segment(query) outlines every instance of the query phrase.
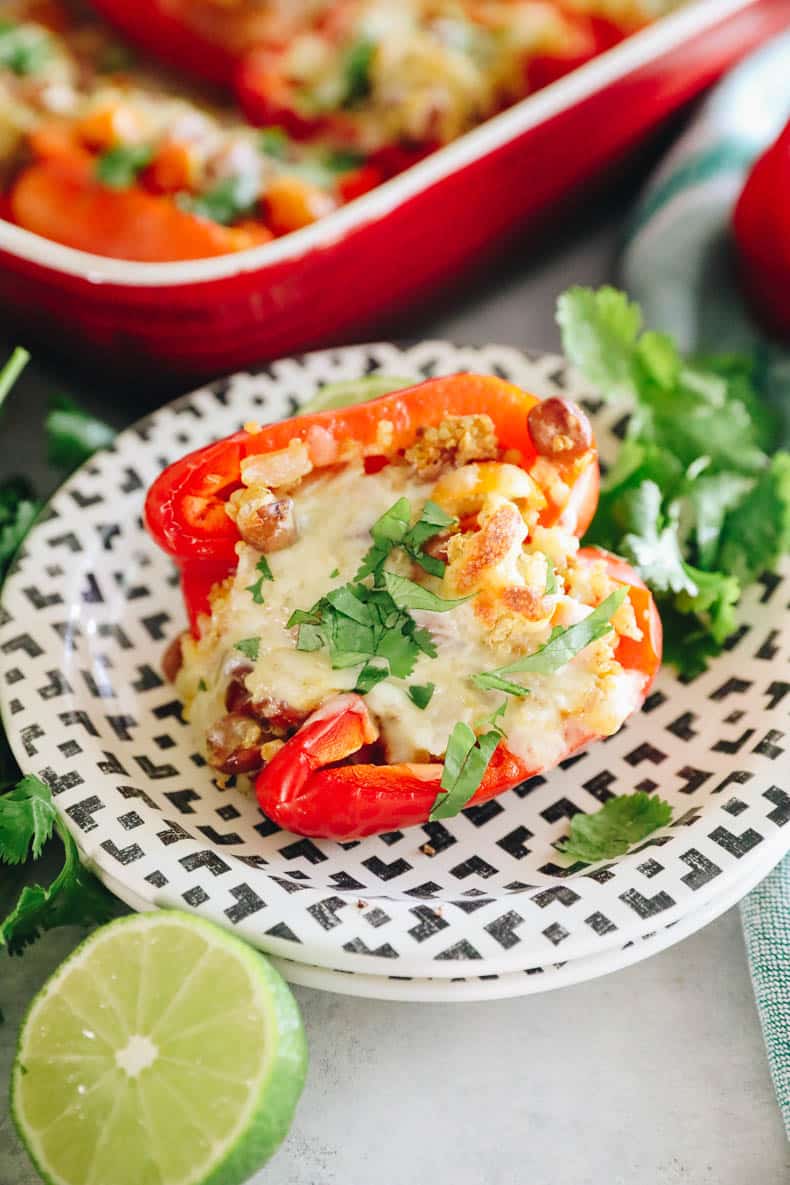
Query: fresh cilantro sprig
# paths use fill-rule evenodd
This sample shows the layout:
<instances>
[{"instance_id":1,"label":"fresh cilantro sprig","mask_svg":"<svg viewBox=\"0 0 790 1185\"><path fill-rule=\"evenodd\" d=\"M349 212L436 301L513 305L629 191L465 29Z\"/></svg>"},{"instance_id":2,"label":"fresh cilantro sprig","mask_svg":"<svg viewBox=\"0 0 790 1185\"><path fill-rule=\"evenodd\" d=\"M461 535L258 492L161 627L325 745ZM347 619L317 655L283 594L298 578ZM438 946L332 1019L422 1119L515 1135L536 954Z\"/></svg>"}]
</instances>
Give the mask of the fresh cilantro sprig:
<instances>
[{"instance_id":1,"label":"fresh cilantro sprig","mask_svg":"<svg viewBox=\"0 0 790 1185\"><path fill-rule=\"evenodd\" d=\"M548 641L536 651L495 670L471 675L472 680L478 687L489 690L499 690L518 697L529 695L529 689L523 685L509 680L507 676L520 673L550 674L560 669L589 645L608 634L612 630L611 620L628 594L627 588L620 588L611 594L595 609L578 623L568 627L555 627Z\"/></svg>"},{"instance_id":2,"label":"fresh cilantro sprig","mask_svg":"<svg viewBox=\"0 0 790 1185\"><path fill-rule=\"evenodd\" d=\"M688 678L700 673L737 626L735 610L743 589L776 564L790 546L790 454L780 451L768 456L778 441L774 414L760 401L758 365L731 355L688 361L667 335L643 330L640 307L614 288L572 288L559 299L558 314L566 356L605 397L627 399L633 407L618 457L607 477L587 541L623 555L635 565L657 598L664 624L665 656Z\"/></svg>"},{"instance_id":3,"label":"fresh cilantro sprig","mask_svg":"<svg viewBox=\"0 0 790 1185\"><path fill-rule=\"evenodd\" d=\"M48 446L48 460L50 465L70 472L82 464L99 449L109 447L115 436L115 430L104 422L86 412L73 400L65 396L58 396L53 399L45 423Z\"/></svg>"},{"instance_id":4,"label":"fresh cilantro sprig","mask_svg":"<svg viewBox=\"0 0 790 1185\"><path fill-rule=\"evenodd\" d=\"M11 791L0 797L0 862L10 865L20 865L30 858L37 860L54 833L61 842L64 850L64 860L61 870L49 885L32 884L24 886L7 914L0 922L0 944L5 945L11 954L18 954L44 931L66 925L99 925L117 914L117 902L81 864L75 842L54 807L49 788L36 777L26 776Z\"/></svg>"},{"instance_id":5,"label":"fresh cilantro sprig","mask_svg":"<svg viewBox=\"0 0 790 1185\"><path fill-rule=\"evenodd\" d=\"M102 923L115 913L116 902L81 864L76 844L54 808L49 787L33 776L24 777L13 787L18 772L4 736L0 730L0 865L19 866L29 859L37 860L54 833L63 845L64 861L60 872L49 885L25 885L15 897L8 878L2 878L4 891L0 905L0 945L6 945L11 953L19 953L43 931L61 925ZM112 438L112 430L86 413L71 401L62 400L54 407L46 422L50 462L64 469L71 470ZM41 506L26 480L12 477L0 484L0 582ZM29 358L25 350L16 349L0 372L0 406Z\"/></svg>"},{"instance_id":6,"label":"fresh cilantro sprig","mask_svg":"<svg viewBox=\"0 0 790 1185\"><path fill-rule=\"evenodd\" d=\"M627 852L631 847L671 821L673 808L658 796L638 791L632 794L612 797L597 811L590 814L578 813L571 818L568 837L555 844L558 851L576 861L591 863L605 859L613 859Z\"/></svg>"}]
</instances>

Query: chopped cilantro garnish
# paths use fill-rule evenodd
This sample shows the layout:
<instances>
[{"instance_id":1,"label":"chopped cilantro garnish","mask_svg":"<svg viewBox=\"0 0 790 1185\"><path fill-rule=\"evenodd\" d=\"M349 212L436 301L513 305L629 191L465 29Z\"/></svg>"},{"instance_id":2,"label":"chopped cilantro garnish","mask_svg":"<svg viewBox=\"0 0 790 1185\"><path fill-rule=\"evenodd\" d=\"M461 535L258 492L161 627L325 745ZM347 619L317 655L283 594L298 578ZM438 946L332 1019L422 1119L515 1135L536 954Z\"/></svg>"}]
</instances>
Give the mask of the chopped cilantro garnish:
<instances>
[{"instance_id":1,"label":"chopped cilantro garnish","mask_svg":"<svg viewBox=\"0 0 790 1185\"><path fill-rule=\"evenodd\" d=\"M260 638L256 637L243 639L235 643L234 648L242 653L252 661L257 661L259 655L260 645Z\"/></svg>"},{"instance_id":2,"label":"chopped cilantro garnish","mask_svg":"<svg viewBox=\"0 0 790 1185\"><path fill-rule=\"evenodd\" d=\"M342 173L352 171L364 163L365 155L348 149L335 149L326 153L323 159L326 168L332 172Z\"/></svg>"},{"instance_id":3,"label":"chopped cilantro garnish","mask_svg":"<svg viewBox=\"0 0 790 1185\"><path fill-rule=\"evenodd\" d=\"M557 591L557 581L554 566L551 560L548 556L544 556L546 564L546 576L545 595L554 595Z\"/></svg>"},{"instance_id":4,"label":"chopped cilantro garnish","mask_svg":"<svg viewBox=\"0 0 790 1185\"><path fill-rule=\"evenodd\" d=\"M204 678L201 677L198 683L198 692L205 692L208 690L208 686Z\"/></svg>"},{"instance_id":5,"label":"chopped cilantro garnish","mask_svg":"<svg viewBox=\"0 0 790 1185\"><path fill-rule=\"evenodd\" d=\"M259 574L258 579L251 585L247 587L247 591L251 592L253 600L255 604L264 604L264 599L262 592L262 586L265 581L273 581L273 576L268 562L265 556L261 556L256 565L256 570Z\"/></svg>"},{"instance_id":6,"label":"chopped cilantro garnish","mask_svg":"<svg viewBox=\"0 0 790 1185\"><path fill-rule=\"evenodd\" d=\"M330 574L330 578L333 579L339 576L339 568L335 567Z\"/></svg>"},{"instance_id":7,"label":"chopped cilantro garnish","mask_svg":"<svg viewBox=\"0 0 790 1185\"><path fill-rule=\"evenodd\" d=\"M407 688L407 694L412 701L419 709L424 710L430 702L435 690L435 685L429 682L423 685L413 684Z\"/></svg>"},{"instance_id":8,"label":"chopped cilantro garnish","mask_svg":"<svg viewBox=\"0 0 790 1185\"><path fill-rule=\"evenodd\" d=\"M409 579L386 570L382 575L384 586L395 604L402 609L412 609L436 612L448 612L471 598L469 596L453 599L442 598L428 589Z\"/></svg>"},{"instance_id":9,"label":"chopped cilantro garnish","mask_svg":"<svg viewBox=\"0 0 790 1185\"><path fill-rule=\"evenodd\" d=\"M128 188L134 184L142 170L149 165L155 152L150 145L137 145L129 144L116 146L105 151L96 159L95 176L103 184L111 188L120 190Z\"/></svg>"},{"instance_id":10,"label":"chopped cilantro garnish","mask_svg":"<svg viewBox=\"0 0 790 1185\"><path fill-rule=\"evenodd\" d=\"M705 668L708 658L719 653L736 624L735 609L743 588L773 567L790 545L790 453L767 455L777 443L777 420L760 400L760 361L727 355L690 361L682 357L670 337L642 330L641 310L615 289L572 288L559 299L558 314L566 356L605 397L629 399L633 408L618 459L608 474L587 541L624 555L634 563L657 599L664 625L665 657L690 678Z\"/></svg>"},{"instance_id":11,"label":"chopped cilantro garnish","mask_svg":"<svg viewBox=\"0 0 790 1185\"><path fill-rule=\"evenodd\" d=\"M360 38L347 52L343 68L345 84L345 92L342 103L343 106L352 106L369 95L371 83L370 73L376 49L376 43L368 38Z\"/></svg>"},{"instance_id":12,"label":"chopped cilantro garnish","mask_svg":"<svg viewBox=\"0 0 790 1185\"><path fill-rule=\"evenodd\" d=\"M430 574L441 577L446 565L440 560L423 552L423 545L440 532L455 525L457 520L447 514L437 505L429 500L425 504L416 523L410 528L411 508L408 500L404 496L391 506L370 528L374 543L364 558L355 578L359 581L368 575L379 573L389 555L396 547L400 547L419 565Z\"/></svg>"},{"instance_id":13,"label":"chopped cilantro garnish","mask_svg":"<svg viewBox=\"0 0 790 1185\"><path fill-rule=\"evenodd\" d=\"M590 863L605 859L613 859L623 854L656 830L667 825L671 821L672 807L659 797L639 791L632 794L611 798L598 810L591 814L578 813L571 819L568 837L556 844L557 850L574 860Z\"/></svg>"},{"instance_id":14,"label":"chopped cilantro garnish","mask_svg":"<svg viewBox=\"0 0 790 1185\"><path fill-rule=\"evenodd\" d=\"M371 532L374 542L359 569L354 580L327 593L310 610L295 610L288 623L288 628L298 627L297 650L310 652L325 648L335 670L361 666L356 690L363 693L387 676L408 678L421 652L435 658L436 650L429 631L419 626L411 615L411 608L446 613L468 598L447 600L409 579L382 569L390 553L398 545L420 563L424 558L421 550L423 542L454 522L432 503L427 503L417 523L410 528L411 509L407 499L401 498L374 523ZM373 585L364 582L372 575Z\"/></svg>"},{"instance_id":15,"label":"chopped cilantro garnish","mask_svg":"<svg viewBox=\"0 0 790 1185\"><path fill-rule=\"evenodd\" d=\"M5 69L20 77L30 76L38 72L46 63L52 52L52 41L48 33L42 28L32 24L17 24L5 21L0 23L0 69Z\"/></svg>"},{"instance_id":16,"label":"chopped cilantro garnish","mask_svg":"<svg viewBox=\"0 0 790 1185\"><path fill-rule=\"evenodd\" d=\"M230 225L242 216L253 213L258 202L259 188L257 180L251 176L241 175L224 179L216 184L212 189L200 195L180 194L178 198L179 204L185 210L224 225Z\"/></svg>"},{"instance_id":17,"label":"chopped cilantro garnish","mask_svg":"<svg viewBox=\"0 0 790 1185\"><path fill-rule=\"evenodd\" d=\"M259 142L261 150L267 155L276 159L283 159L287 156L290 145L289 136L283 128L278 126L271 126L261 130L259 134Z\"/></svg>"},{"instance_id":18,"label":"chopped cilantro garnish","mask_svg":"<svg viewBox=\"0 0 790 1185\"><path fill-rule=\"evenodd\" d=\"M474 795L482 782L491 759L503 735L496 725L489 731L478 736L467 723L459 722L454 727L447 744L440 789L429 816L431 821L449 818L458 814Z\"/></svg>"},{"instance_id":19,"label":"chopped cilantro garnish","mask_svg":"<svg viewBox=\"0 0 790 1185\"><path fill-rule=\"evenodd\" d=\"M606 635L612 629L611 619L628 594L627 588L620 588L608 596L600 605L581 621L569 627L556 627L552 632L549 641L533 653L495 670L472 675L473 682L480 688L503 691L513 695L522 696L529 694L529 690L520 684L510 681L507 676L519 673L549 674L559 670L586 647Z\"/></svg>"}]
</instances>

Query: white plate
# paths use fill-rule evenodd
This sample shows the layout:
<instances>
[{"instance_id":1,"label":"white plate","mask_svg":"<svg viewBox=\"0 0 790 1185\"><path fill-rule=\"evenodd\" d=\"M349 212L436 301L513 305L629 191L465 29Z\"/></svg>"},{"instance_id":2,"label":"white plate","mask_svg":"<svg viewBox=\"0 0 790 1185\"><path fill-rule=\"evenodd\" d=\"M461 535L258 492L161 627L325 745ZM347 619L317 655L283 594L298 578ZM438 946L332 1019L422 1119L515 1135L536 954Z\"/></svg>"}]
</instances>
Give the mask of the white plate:
<instances>
[{"instance_id":1,"label":"white plate","mask_svg":"<svg viewBox=\"0 0 790 1185\"><path fill-rule=\"evenodd\" d=\"M726 892L674 923L629 942L624 946L579 959L495 975L481 975L448 979L374 975L315 966L272 956L271 960L285 978L293 984L343 995L385 1000L434 1003L464 1003L526 996L578 984L633 965L676 944L715 920L740 900L769 872L755 865L743 880L734 881ZM128 904L142 910L153 908L147 901L130 899L127 891ZM124 895L108 876L104 882L120 896Z\"/></svg>"},{"instance_id":2,"label":"white plate","mask_svg":"<svg viewBox=\"0 0 790 1185\"><path fill-rule=\"evenodd\" d=\"M617 950L652 926L665 927L728 893L733 885L768 871L790 845L790 798L779 782L788 775L781 742L782 655L787 651L786 582L771 578L744 599L741 632L729 651L689 686L663 671L646 709L619 734L547 776L453 820L348 845L289 837L261 818L254 801L233 791L219 792L196 757L193 739L170 689L157 673L160 651L184 621L174 574L138 521L145 489L164 463L248 421L290 414L320 383L376 371L417 377L466 369L497 372L538 393L585 396L560 359L495 346L473 351L433 341L405 350L382 344L322 352L221 381L165 408L120 436L113 450L98 456L58 491L4 588L0 644L3 654L2 707L9 738L22 768L47 779L86 857L127 899L192 908L230 927L276 956L342 971L437 978L501 974ZM604 796L639 788L658 789L674 806L675 822L628 855L603 867L562 872L553 849L574 809L595 810ZM611 458L617 443L611 432L623 410L609 409L594 418L602 454ZM427 839L436 855L421 852Z\"/></svg>"}]
</instances>

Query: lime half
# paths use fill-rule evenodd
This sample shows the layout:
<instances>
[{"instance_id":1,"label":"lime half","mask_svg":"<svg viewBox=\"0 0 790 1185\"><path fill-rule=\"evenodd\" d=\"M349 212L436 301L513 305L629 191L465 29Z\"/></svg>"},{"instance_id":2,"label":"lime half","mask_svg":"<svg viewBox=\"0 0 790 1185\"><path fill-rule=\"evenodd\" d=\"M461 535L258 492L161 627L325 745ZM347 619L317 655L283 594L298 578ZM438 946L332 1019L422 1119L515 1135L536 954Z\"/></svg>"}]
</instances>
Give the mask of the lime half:
<instances>
[{"instance_id":1,"label":"lime half","mask_svg":"<svg viewBox=\"0 0 790 1185\"><path fill-rule=\"evenodd\" d=\"M164 911L125 917L96 931L65 961L34 999L21 1031L11 1086L11 1110L21 1138L44 1181L63 1185L240 1185L272 1155L287 1131L305 1079L306 1047L298 1006L284 981L260 954L213 924L180 912Z\"/></svg>"}]
</instances>

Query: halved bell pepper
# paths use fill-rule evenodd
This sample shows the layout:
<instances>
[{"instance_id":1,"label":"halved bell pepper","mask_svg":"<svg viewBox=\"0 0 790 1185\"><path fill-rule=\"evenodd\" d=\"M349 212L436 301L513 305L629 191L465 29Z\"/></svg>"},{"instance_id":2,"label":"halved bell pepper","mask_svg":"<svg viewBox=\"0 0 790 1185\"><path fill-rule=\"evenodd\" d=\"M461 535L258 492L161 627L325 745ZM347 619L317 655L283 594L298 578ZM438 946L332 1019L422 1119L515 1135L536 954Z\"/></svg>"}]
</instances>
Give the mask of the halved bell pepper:
<instances>
[{"instance_id":1,"label":"halved bell pepper","mask_svg":"<svg viewBox=\"0 0 790 1185\"><path fill-rule=\"evenodd\" d=\"M29 137L34 160L19 172L8 197L10 219L25 229L71 247L109 257L149 262L177 261L224 255L269 241L274 236L263 224L243 227L228 227L181 209L171 197L152 193L135 183L124 189L109 188L96 178L96 156L81 143L75 127L64 120L44 124Z\"/></svg>"},{"instance_id":2,"label":"halved bell pepper","mask_svg":"<svg viewBox=\"0 0 790 1185\"><path fill-rule=\"evenodd\" d=\"M184 592L193 628L206 608L209 589L235 567L239 531L224 509L230 495L241 486L241 462L244 458L285 449L293 439L304 440L316 469L336 463L340 445L352 439L368 451L375 449L381 421L393 424L392 451L412 444L420 429L440 424L447 416L486 413L492 418L501 448L512 452L510 459L529 472L540 459L526 421L530 410L540 402L536 397L497 377L463 374L434 379L352 407L315 413L269 424L255 432L240 432L190 454L168 467L153 484L146 499L145 516L154 539L182 568ZM560 524L580 537L592 519L598 499L599 470L595 445L593 440L583 453L564 459L561 452L552 457L569 495L563 505L549 499L540 519L544 525Z\"/></svg>"},{"instance_id":3,"label":"halved bell pepper","mask_svg":"<svg viewBox=\"0 0 790 1185\"><path fill-rule=\"evenodd\" d=\"M361 695L339 695L316 711L273 757L257 776L256 791L261 810L283 828L307 836L346 840L427 822L441 786L442 764L411 764L381 765L350 760L378 737L377 731ZM642 700L647 694L660 664L662 643L661 623L653 598L638 576L623 560L596 549L584 549L578 554L582 562L603 560L612 579L628 587L631 603L643 635L640 641L621 637L615 655L625 669L643 674ZM531 769L502 743L496 748L480 785L468 804L472 807L500 794L543 770ZM563 759L597 738L576 735Z\"/></svg>"}]
</instances>

